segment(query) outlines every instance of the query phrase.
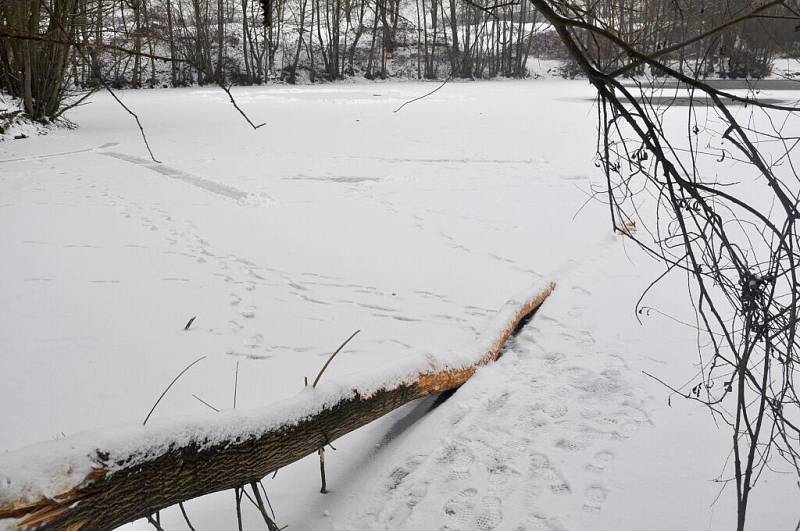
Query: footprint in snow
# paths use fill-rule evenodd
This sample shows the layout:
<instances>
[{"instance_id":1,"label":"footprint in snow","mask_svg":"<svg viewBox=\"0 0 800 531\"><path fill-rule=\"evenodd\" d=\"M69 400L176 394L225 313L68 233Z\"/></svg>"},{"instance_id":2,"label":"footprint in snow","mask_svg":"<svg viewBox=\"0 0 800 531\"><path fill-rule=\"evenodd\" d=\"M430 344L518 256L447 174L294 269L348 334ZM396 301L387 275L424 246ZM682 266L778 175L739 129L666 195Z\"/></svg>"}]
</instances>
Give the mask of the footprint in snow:
<instances>
[{"instance_id":1,"label":"footprint in snow","mask_svg":"<svg viewBox=\"0 0 800 531\"><path fill-rule=\"evenodd\" d=\"M249 338L245 344L248 348L255 349L259 348L263 345L264 339L263 334L255 334Z\"/></svg>"},{"instance_id":2,"label":"footprint in snow","mask_svg":"<svg viewBox=\"0 0 800 531\"><path fill-rule=\"evenodd\" d=\"M607 450L603 450L594 454L592 460L583 467L588 471L595 473L602 473L613 461L615 456L613 452Z\"/></svg>"},{"instance_id":3,"label":"footprint in snow","mask_svg":"<svg viewBox=\"0 0 800 531\"><path fill-rule=\"evenodd\" d=\"M443 508L446 515L462 523L467 523L473 519L475 512L475 503L474 499L478 492L475 488L471 488L463 490L446 502Z\"/></svg>"},{"instance_id":4,"label":"footprint in snow","mask_svg":"<svg viewBox=\"0 0 800 531\"><path fill-rule=\"evenodd\" d=\"M578 286L573 286L571 289L572 291L581 295L587 296L593 294L588 290Z\"/></svg>"},{"instance_id":5,"label":"footprint in snow","mask_svg":"<svg viewBox=\"0 0 800 531\"><path fill-rule=\"evenodd\" d=\"M266 278L262 276L252 269L248 269L249 275L259 280L266 280Z\"/></svg>"},{"instance_id":6,"label":"footprint in snow","mask_svg":"<svg viewBox=\"0 0 800 531\"><path fill-rule=\"evenodd\" d=\"M495 496L484 496L480 501L474 523L476 528L481 531L490 531L498 527L503 522L502 504L500 498Z\"/></svg>"},{"instance_id":7,"label":"footprint in snow","mask_svg":"<svg viewBox=\"0 0 800 531\"><path fill-rule=\"evenodd\" d=\"M459 442L453 442L445 447L436 459L438 464L443 465L449 469L448 479L465 479L471 477L472 473L471 468L475 460L474 454L470 448Z\"/></svg>"},{"instance_id":8,"label":"footprint in snow","mask_svg":"<svg viewBox=\"0 0 800 531\"><path fill-rule=\"evenodd\" d=\"M618 438L625 439L632 437L635 433L639 431L640 427L640 422L629 420L622 423L619 427L615 434Z\"/></svg>"},{"instance_id":9,"label":"footprint in snow","mask_svg":"<svg viewBox=\"0 0 800 531\"><path fill-rule=\"evenodd\" d=\"M571 488L559 471L555 469L546 455L542 454L534 454L531 458L529 466L529 478L547 483L552 493L558 495L565 495L571 493Z\"/></svg>"},{"instance_id":10,"label":"footprint in snow","mask_svg":"<svg viewBox=\"0 0 800 531\"><path fill-rule=\"evenodd\" d=\"M485 410L489 412L497 412L505 406L508 401L509 397L509 392L502 392L502 393L492 398L487 401L485 406Z\"/></svg>"},{"instance_id":11,"label":"footprint in snow","mask_svg":"<svg viewBox=\"0 0 800 531\"><path fill-rule=\"evenodd\" d=\"M607 490L601 484L592 484L584 491L584 502L583 509L588 512L595 512L600 511L601 507L607 496Z\"/></svg>"},{"instance_id":12,"label":"footprint in snow","mask_svg":"<svg viewBox=\"0 0 800 531\"><path fill-rule=\"evenodd\" d=\"M583 438L577 438L574 437L570 438L561 438L556 441L555 445L557 448L571 452L575 452L580 451L586 449L590 445L590 441L586 440Z\"/></svg>"},{"instance_id":13,"label":"footprint in snow","mask_svg":"<svg viewBox=\"0 0 800 531\"><path fill-rule=\"evenodd\" d=\"M488 478L487 482L490 488L500 488L508 484L515 476L519 476L518 472L510 467L507 463L512 461L509 456L494 456L486 465L486 471L488 474Z\"/></svg>"},{"instance_id":14,"label":"footprint in snow","mask_svg":"<svg viewBox=\"0 0 800 531\"><path fill-rule=\"evenodd\" d=\"M525 524L526 525L516 528L522 531L569 531L557 518L552 518L537 514L531 516Z\"/></svg>"},{"instance_id":15,"label":"footprint in snow","mask_svg":"<svg viewBox=\"0 0 800 531\"><path fill-rule=\"evenodd\" d=\"M404 467L399 467L394 469L391 473L387 482L387 490L389 491L394 490L400 486L403 481L412 471Z\"/></svg>"},{"instance_id":16,"label":"footprint in snow","mask_svg":"<svg viewBox=\"0 0 800 531\"><path fill-rule=\"evenodd\" d=\"M566 404L557 402L553 402L548 404L544 407L544 411L547 415L553 419L558 419L562 418L566 416L569 410Z\"/></svg>"}]
</instances>

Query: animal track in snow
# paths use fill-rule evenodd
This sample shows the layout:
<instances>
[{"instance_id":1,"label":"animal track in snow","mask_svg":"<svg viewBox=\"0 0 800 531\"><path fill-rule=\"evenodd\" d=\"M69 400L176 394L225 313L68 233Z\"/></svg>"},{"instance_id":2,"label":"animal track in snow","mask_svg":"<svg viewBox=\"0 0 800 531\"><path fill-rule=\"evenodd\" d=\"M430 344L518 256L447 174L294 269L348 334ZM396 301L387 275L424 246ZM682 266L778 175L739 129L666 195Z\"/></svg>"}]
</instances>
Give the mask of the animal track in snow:
<instances>
[{"instance_id":1,"label":"animal track in snow","mask_svg":"<svg viewBox=\"0 0 800 531\"><path fill-rule=\"evenodd\" d=\"M252 336L245 342L245 346L252 349L261 348L264 342L264 335L259 333Z\"/></svg>"}]
</instances>

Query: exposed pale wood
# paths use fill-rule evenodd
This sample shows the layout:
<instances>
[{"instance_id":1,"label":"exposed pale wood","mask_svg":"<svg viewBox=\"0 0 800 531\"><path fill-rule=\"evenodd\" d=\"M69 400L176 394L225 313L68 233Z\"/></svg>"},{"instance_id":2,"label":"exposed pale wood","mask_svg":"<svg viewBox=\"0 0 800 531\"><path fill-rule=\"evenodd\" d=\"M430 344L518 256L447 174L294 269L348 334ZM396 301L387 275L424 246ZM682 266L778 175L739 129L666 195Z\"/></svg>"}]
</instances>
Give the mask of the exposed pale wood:
<instances>
[{"instance_id":1,"label":"exposed pale wood","mask_svg":"<svg viewBox=\"0 0 800 531\"><path fill-rule=\"evenodd\" d=\"M228 441L211 447L181 446L137 466L124 467L111 474L99 467L79 486L54 498L0 506L0 518L16 518L18 529L69 529L76 530L113 528L153 514L162 509L206 494L240 487L256 481L281 468L317 451L334 440L361 427L411 401L457 388L469 379L479 367L497 359L505 343L542 303L555 287L551 284L520 307L491 347L477 363L467 368L420 375L417 381L381 390L368 396L355 395L296 424L269 431L254 439Z\"/></svg>"}]
</instances>

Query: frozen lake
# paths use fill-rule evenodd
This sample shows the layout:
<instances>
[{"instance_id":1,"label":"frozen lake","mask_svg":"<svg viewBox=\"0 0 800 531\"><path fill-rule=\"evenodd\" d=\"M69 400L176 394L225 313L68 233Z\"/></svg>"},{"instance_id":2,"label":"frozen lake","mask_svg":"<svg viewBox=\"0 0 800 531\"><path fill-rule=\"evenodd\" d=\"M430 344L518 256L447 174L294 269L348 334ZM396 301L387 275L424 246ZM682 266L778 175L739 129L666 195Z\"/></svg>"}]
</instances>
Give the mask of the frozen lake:
<instances>
[{"instance_id":1,"label":"frozen lake","mask_svg":"<svg viewBox=\"0 0 800 531\"><path fill-rule=\"evenodd\" d=\"M280 523L292 529L729 529L732 492L713 505L730 435L698 407L681 402L640 372L644 369L680 384L694 374L695 332L655 313L638 326L633 310L636 299L661 268L612 233L605 204L587 199L602 177L594 164L596 110L586 81L455 83L395 113L402 103L436 88L428 82L236 88L237 102L261 128L252 131L217 88L120 92L122 98L140 117L158 164L149 159L134 121L106 94L68 115L80 127L24 140L0 143L0 362L0 451L103 426L140 422L173 375L198 357L207 356L175 385L156 411L155 417L213 413L193 395L220 409L231 408L238 365L237 409L253 409L296 394L341 341L357 329L361 332L325 373L325 379L347 383L348 376L417 356L444 359L466 349L508 298L540 280L558 280L558 290L500 363L482 373L441 406L423 417L430 403L405 408L341 440L329 455L330 495L317 495L316 462L307 459L266 483ZM750 517L755 530L795 526L791 479L768 477L756 492ZM189 503L197 529L229 529L236 524L231 492ZM653 291L653 306L685 312L684 286L678 278ZM497 485L487 471L494 459L510 469ZM183 526L179 512L166 513L167 529ZM245 517L255 527L259 516L252 510Z\"/></svg>"}]
</instances>

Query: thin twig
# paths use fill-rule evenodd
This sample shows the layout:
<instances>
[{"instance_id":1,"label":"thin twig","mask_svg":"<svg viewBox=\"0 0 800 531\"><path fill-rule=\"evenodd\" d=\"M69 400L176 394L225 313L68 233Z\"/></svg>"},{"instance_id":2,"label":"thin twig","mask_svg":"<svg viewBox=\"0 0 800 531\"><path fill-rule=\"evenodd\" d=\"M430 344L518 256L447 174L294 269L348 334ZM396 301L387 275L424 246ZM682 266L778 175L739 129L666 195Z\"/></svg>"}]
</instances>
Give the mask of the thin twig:
<instances>
[{"instance_id":1,"label":"thin twig","mask_svg":"<svg viewBox=\"0 0 800 531\"><path fill-rule=\"evenodd\" d=\"M243 527L241 505L241 497L240 488L236 488L234 489L236 501L236 513L237 517L238 531L243 531Z\"/></svg>"},{"instance_id":2,"label":"thin twig","mask_svg":"<svg viewBox=\"0 0 800 531\"><path fill-rule=\"evenodd\" d=\"M164 531L164 530L158 521L155 520L152 516L153 515L147 515L146 520L158 531Z\"/></svg>"},{"instance_id":3,"label":"thin twig","mask_svg":"<svg viewBox=\"0 0 800 531\"><path fill-rule=\"evenodd\" d=\"M351 336L342 343L339 347L329 358L323 366L317 376L313 383L312 388L315 388L324 372L336 355L360 332L360 330L356 330Z\"/></svg>"},{"instance_id":4,"label":"thin twig","mask_svg":"<svg viewBox=\"0 0 800 531\"><path fill-rule=\"evenodd\" d=\"M144 129L138 115L131 110L127 105L125 105L107 83L101 79L101 82L109 93L125 111L133 117L136 123L150 157L153 161L160 164L162 162L156 158L151 148Z\"/></svg>"},{"instance_id":5,"label":"thin twig","mask_svg":"<svg viewBox=\"0 0 800 531\"><path fill-rule=\"evenodd\" d=\"M320 467L321 485L320 493L324 494L327 493L326 483L325 466L325 451L323 446L318 451Z\"/></svg>"},{"instance_id":6,"label":"thin twig","mask_svg":"<svg viewBox=\"0 0 800 531\"><path fill-rule=\"evenodd\" d=\"M405 107L411 104L426 98L432 95L441 89L454 77L455 73L454 71L451 71L447 78L438 86L433 90L421 96L412 99L405 102L393 111L393 113L397 113Z\"/></svg>"},{"instance_id":7,"label":"thin twig","mask_svg":"<svg viewBox=\"0 0 800 531\"><path fill-rule=\"evenodd\" d=\"M226 86L222 83L217 84L225 91L229 98L231 103L234 107L253 129L255 130L267 124L266 123L262 123L255 125L247 115L238 105L236 101L231 93L230 88Z\"/></svg>"},{"instance_id":8,"label":"thin twig","mask_svg":"<svg viewBox=\"0 0 800 531\"><path fill-rule=\"evenodd\" d=\"M258 481L259 485L260 485L264 495L264 497L269 507L270 511L272 514L272 518L274 519L276 518L274 509L272 507L268 496L265 488L261 480ZM276 469L274 476L273 474L273 480L276 475L277 475L277 471Z\"/></svg>"},{"instance_id":9,"label":"thin twig","mask_svg":"<svg viewBox=\"0 0 800 531\"><path fill-rule=\"evenodd\" d=\"M498 18L495 10L507 7L519 6L521 2L519 1L514 1L502 3L497 3L491 6L482 6L476 3L471 0L462 0L467 4L479 10L484 12L490 16L496 19Z\"/></svg>"},{"instance_id":10,"label":"thin twig","mask_svg":"<svg viewBox=\"0 0 800 531\"><path fill-rule=\"evenodd\" d=\"M237 359L235 370L235 380L234 384L233 403L233 407L235 410L237 402L238 380L239 365L239 361Z\"/></svg>"},{"instance_id":11,"label":"thin twig","mask_svg":"<svg viewBox=\"0 0 800 531\"><path fill-rule=\"evenodd\" d=\"M193 397L208 407L216 412L220 412L220 410L204 400L195 394L192 394Z\"/></svg>"},{"instance_id":12,"label":"thin twig","mask_svg":"<svg viewBox=\"0 0 800 531\"><path fill-rule=\"evenodd\" d=\"M180 502L178 505L186 523L191 531L195 531L195 529L192 524L185 509L183 502Z\"/></svg>"},{"instance_id":13,"label":"thin twig","mask_svg":"<svg viewBox=\"0 0 800 531\"><path fill-rule=\"evenodd\" d=\"M256 499L258 509L260 511L269 531L280 531L281 528L271 519L267 513L264 503L259 490L258 485L254 480L250 485Z\"/></svg>"},{"instance_id":14,"label":"thin twig","mask_svg":"<svg viewBox=\"0 0 800 531\"><path fill-rule=\"evenodd\" d=\"M146 425L147 422L159 403L170 389L184 373L185 373L193 366L208 356L204 355L193 362L184 368L171 382L161 394L154 404L149 412L143 421L143 425Z\"/></svg>"}]
</instances>

